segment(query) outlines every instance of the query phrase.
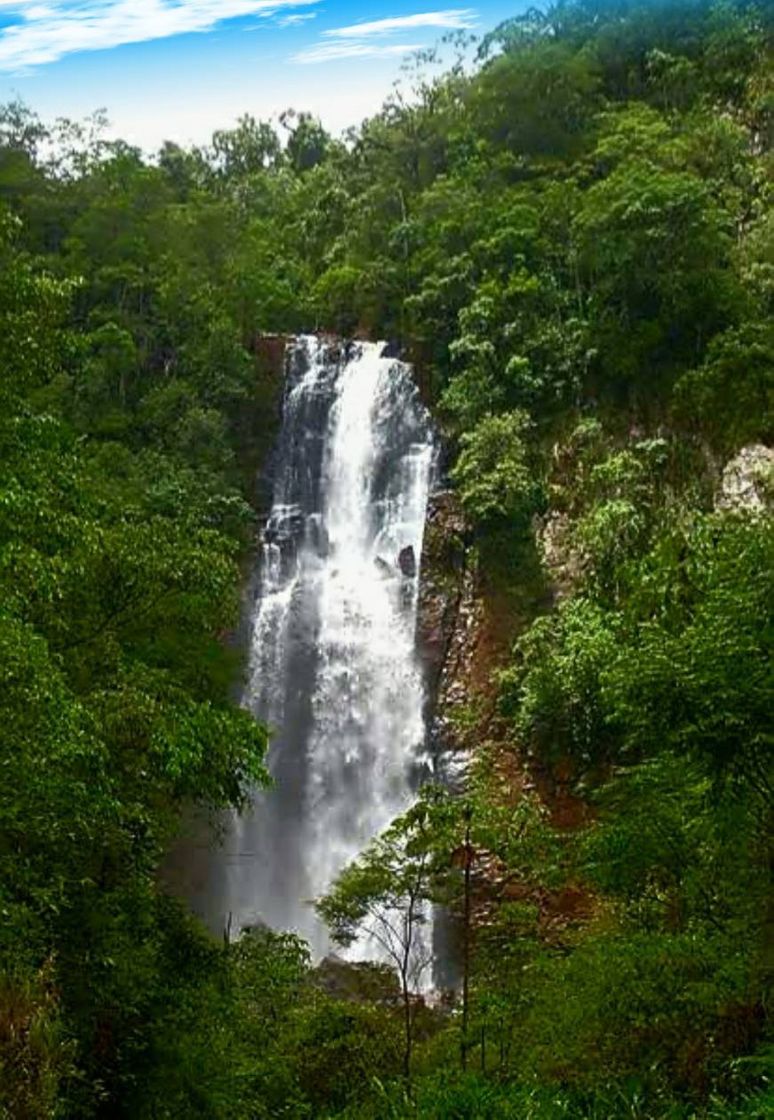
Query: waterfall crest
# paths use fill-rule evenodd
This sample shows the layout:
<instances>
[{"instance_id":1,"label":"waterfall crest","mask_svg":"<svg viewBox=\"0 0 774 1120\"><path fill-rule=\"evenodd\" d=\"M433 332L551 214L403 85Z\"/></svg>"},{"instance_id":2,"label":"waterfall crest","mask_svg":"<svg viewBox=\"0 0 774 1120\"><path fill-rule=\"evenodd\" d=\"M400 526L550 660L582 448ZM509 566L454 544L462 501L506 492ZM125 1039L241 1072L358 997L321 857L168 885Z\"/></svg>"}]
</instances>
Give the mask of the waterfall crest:
<instances>
[{"instance_id":1,"label":"waterfall crest","mask_svg":"<svg viewBox=\"0 0 774 1120\"><path fill-rule=\"evenodd\" d=\"M348 347L303 336L289 347L282 430L276 458L273 506L264 536L260 587L253 616L250 669L244 704L274 731L269 761L276 787L258 796L252 811L234 820L228 841L223 903L236 928L257 922L302 933L318 954L328 950L327 938L310 905L340 871L411 799L424 761L423 682L414 647L419 568L434 449L431 424L406 365L384 355L384 344L356 343Z\"/></svg>"}]
</instances>

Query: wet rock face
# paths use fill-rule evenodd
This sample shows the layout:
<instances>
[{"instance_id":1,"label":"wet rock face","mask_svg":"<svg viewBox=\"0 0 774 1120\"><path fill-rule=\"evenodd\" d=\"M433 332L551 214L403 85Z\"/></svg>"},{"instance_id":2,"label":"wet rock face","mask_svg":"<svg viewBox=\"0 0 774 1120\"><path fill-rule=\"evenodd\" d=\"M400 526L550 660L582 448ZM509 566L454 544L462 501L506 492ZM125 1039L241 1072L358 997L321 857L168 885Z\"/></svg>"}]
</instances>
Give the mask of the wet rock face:
<instances>
[{"instance_id":1,"label":"wet rock face","mask_svg":"<svg viewBox=\"0 0 774 1120\"><path fill-rule=\"evenodd\" d=\"M718 509L733 510L748 510L754 512L764 512L771 508L774 491L774 450L761 444L744 447L726 466L724 470L716 503Z\"/></svg>"},{"instance_id":2,"label":"wet rock face","mask_svg":"<svg viewBox=\"0 0 774 1120\"><path fill-rule=\"evenodd\" d=\"M432 496L429 504L420 581L417 626L419 652L424 662L427 694L427 719L431 748L441 777L453 783L463 775L467 760L467 747L456 717L473 702L472 671L483 623L483 611L477 570L471 550L472 533L456 496L452 491L441 491Z\"/></svg>"},{"instance_id":3,"label":"wet rock face","mask_svg":"<svg viewBox=\"0 0 774 1120\"><path fill-rule=\"evenodd\" d=\"M441 677L447 660L457 623L467 563L469 529L455 494L451 491L441 491L430 497L425 533L419 593L417 628L419 651L425 666L430 705L432 710L436 708Z\"/></svg>"}]
</instances>

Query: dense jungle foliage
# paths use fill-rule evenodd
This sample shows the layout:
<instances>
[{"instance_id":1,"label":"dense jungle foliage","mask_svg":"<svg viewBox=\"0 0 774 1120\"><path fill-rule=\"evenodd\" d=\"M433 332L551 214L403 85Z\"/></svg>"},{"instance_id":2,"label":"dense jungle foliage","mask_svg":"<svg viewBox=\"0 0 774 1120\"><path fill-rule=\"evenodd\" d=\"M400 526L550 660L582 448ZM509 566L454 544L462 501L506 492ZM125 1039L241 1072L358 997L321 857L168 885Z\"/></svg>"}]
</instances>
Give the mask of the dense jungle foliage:
<instances>
[{"instance_id":1,"label":"dense jungle foliage","mask_svg":"<svg viewBox=\"0 0 774 1120\"><path fill-rule=\"evenodd\" d=\"M774 938L770 708L771 464L758 446L770 441L774 346L772 3L767 0L563 0L509 21L481 41L475 68L423 55L380 114L342 141L329 137L311 115L286 113L279 132L248 116L200 150L167 145L153 158L103 136L100 119L45 125L23 104L0 113L0 1110L2 1118L475 1118L761 1118L774 1114L774 1049L769 1024ZM306 947L291 935L255 933L224 947L158 885L157 869L187 805L238 806L264 775L265 732L231 702L240 663L227 637L237 622L240 567L255 534L255 476L276 425L277 386L255 353L260 334L321 329L397 339L411 355L452 450L451 480L468 515L484 591L511 618L515 644L496 674L497 730L467 712L477 763L464 799L431 791L347 872L319 908L343 943L385 899L421 922L422 899L444 900L462 926L467 997L428 1008L385 968L312 969ZM718 499L722 469L743 448L753 448L739 493ZM567 584L558 591L538 557L548 533L562 555Z\"/></svg>"}]
</instances>

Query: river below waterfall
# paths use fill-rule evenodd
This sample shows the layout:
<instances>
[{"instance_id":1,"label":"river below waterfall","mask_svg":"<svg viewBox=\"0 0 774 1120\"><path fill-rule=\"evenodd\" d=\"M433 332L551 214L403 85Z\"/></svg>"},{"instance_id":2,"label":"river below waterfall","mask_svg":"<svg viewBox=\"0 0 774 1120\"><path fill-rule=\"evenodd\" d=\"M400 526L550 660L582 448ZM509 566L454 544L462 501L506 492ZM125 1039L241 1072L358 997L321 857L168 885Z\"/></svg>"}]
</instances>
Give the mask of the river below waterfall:
<instances>
[{"instance_id":1,"label":"river below waterfall","mask_svg":"<svg viewBox=\"0 0 774 1120\"><path fill-rule=\"evenodd\" d=\"M426 771L423 681L414 646L419 573L427 503L435 454L432 427L407 365L386 356L384 344L342 344L305 336L289 345L282 427L275 456L273 507L264 532L258 592L252 615L249 675L243 703L272 730L269 764L276 786L256 796L251 811L226 821L224 841L208 873L206 908L211 924L240 929L258 923L303 934L317 956L329 950L328 939L310 904L367 842L407 806ZM352 956L368 955L368 946L354 947Z\"/></svg>"}]
</instances>

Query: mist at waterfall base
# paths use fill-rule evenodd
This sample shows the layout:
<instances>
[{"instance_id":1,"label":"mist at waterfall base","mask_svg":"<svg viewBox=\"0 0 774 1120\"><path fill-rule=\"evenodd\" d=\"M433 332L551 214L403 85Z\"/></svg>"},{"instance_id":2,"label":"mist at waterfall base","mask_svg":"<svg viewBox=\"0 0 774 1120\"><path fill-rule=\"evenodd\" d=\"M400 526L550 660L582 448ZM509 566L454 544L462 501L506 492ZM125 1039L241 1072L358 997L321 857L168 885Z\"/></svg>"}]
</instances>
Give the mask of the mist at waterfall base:
<instances>
[{"instance_id":1,"label":"mist at waterfall base","mask_svg":"<svg viewBox=\"0 0 774 1120\"><path fill-rule=\"evenodd\" d=\"M330 942L311 905L337 875L409 802L430 765L425 752L423 680L415 649L419 564L435 451L431 424L413 381L409 367L384 355L384 344L341 344L304 336L291 344L288 353L282 427L274 467L274 504L264 534L260 584L253 614L249 677L243 703L273 730L269 761L275 787L256 796L252 810L229 820L221 853L217 908L234 931L259 923L303 935L318 958L331 950ZM351 960L378 956L375 945L360 941L347 953Z\"/></svg>"}]
</instances>

